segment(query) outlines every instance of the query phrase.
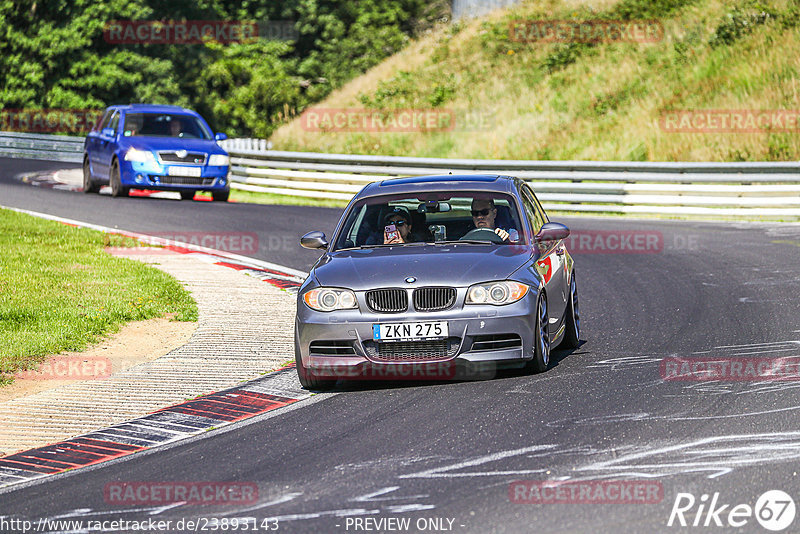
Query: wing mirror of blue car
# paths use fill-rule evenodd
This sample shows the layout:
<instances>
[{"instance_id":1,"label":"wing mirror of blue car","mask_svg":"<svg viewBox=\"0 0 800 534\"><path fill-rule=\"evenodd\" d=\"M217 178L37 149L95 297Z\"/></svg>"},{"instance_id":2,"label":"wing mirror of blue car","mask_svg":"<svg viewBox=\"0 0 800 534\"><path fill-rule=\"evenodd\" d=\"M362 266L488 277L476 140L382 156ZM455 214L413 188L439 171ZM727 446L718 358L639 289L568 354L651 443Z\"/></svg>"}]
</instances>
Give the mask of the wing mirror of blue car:
<instances>
[{"instance_id":1,"label":"wing mirror of blue car","mask_svg":"<svg viewBox=\"0 0 800 534\"><path fill-rule=\"evenodd\" d=\"M217 133L215 136L215 140L218 141L223 141L227 139L228 138L226 134L224 133Z\"/></svg>"},{"instance_id":2,"label":"wing mirror of blue car","mask_svg":"<svg viewBox=\"0 0 800 534\"><path fill-rule=\"evenodd\" d=\"M545 241L554 241L564 239L570 235L570 231L567 226L556 222L549 222L544 224L537 235L535 236L535 240L540 242Z\"/></svg>"},{"instance_id":3,"label":"wing mirror of blue car","mask_svg":"<svg viewBox=\"0 0 800 534\"><path fill-rule=\"evenodd\" d=\"M302 236L300 242L301 246L308 249L328 249L328 243L325 234L320 231L312 231Z\"/></svg>"},{"instance_id":4,"label":"wing mirror of blue car","mask_svg":"<svg viewBox=\"0 0 800 534\"><path fill-rule=\"evenodd\" d=\"M101 132L103 136L109 137L113 137L115 134L115 132L113 128L103 128Z\"/></svg>"}]
</instances>

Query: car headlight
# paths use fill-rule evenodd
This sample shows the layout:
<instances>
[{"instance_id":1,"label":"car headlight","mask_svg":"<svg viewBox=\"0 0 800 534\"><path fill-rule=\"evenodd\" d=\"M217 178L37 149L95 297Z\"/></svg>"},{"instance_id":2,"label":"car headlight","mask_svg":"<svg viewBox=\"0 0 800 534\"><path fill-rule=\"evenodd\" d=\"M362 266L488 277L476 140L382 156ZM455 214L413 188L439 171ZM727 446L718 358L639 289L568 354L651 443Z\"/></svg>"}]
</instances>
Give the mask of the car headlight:
<instances>
[{"instance_id":1,"label":"car headlight","mask_svg":"<svg viewBox=\"0 0 800 534\"><path fill-rule=\"evenodd\" d=\"M312 309L325 312L337 310L358 308L355 293L347 289L317 288L306 292L303 296L304 302Z\"/></svg>"},{"instance_id":2,"label":"car headlight","mask_svg":"<svg viewBox=\"0 0 800 534\"><path fill-rule=\"evenodd\" d=\"M155 158L152 152L147 150L141 150L134 148L130 148L125 155L125 161L138 162L155 162Z\"/></svg>"},{"instance_id":3,"label":"car headlight","mask_svg":"<svg viewBox=\"0 0 800 534\"><path fill-rule=\"evenodd\" d=\"M219 154L211 154L208 161L208 166L228 166L230 161L229 155Z\"/></svg>"},{"instance_id":4,"label":"car headlight","mask_svg":"<svg viewBox=\"0 0 800 534\"><path fill-rule=\"evenodd\" d=\"M493 282L478 284L469 287L466 298L465 304L479 304L502 305L509 304L517 301L524 297L528 292L529 286L518 282L510 281L499 281Z\"/></svg>"}]
</instances>

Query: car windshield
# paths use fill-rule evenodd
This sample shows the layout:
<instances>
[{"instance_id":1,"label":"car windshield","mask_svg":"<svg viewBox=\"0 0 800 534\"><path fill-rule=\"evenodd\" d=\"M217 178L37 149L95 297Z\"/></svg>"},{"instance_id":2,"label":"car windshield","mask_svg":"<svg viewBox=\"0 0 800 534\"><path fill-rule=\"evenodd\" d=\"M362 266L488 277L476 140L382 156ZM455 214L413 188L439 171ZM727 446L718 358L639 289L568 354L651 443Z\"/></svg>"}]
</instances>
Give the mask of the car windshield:
<instances>
[{"instance_id":1,"label":"car windshield","mask_svg":"<svg viewBox=\"0 0 800 534\"><path fill-rule=\"evenodd\" d=\"M203 123L192 115L167 113L127 113L125 119L123 133L125 137L141 136L146 137L169 137L210 140L212 137L211 133Z\"/></svg>"},{"instance_id":2,"label":"car windshield","mask_svg":"<svg viewBox=\"0 0 800 534\"><path fill-rule=\"evenodd\" d=\"M412 246L428 243L443 243L456 241L466 244L525 244L525 235L513 197L502 193L465 191L454 194L449 192L435 193L413 196L398 195L366 198L358 202L352 207L337 239L333 250L387 246Z\"/></svg>"}]
</instances>

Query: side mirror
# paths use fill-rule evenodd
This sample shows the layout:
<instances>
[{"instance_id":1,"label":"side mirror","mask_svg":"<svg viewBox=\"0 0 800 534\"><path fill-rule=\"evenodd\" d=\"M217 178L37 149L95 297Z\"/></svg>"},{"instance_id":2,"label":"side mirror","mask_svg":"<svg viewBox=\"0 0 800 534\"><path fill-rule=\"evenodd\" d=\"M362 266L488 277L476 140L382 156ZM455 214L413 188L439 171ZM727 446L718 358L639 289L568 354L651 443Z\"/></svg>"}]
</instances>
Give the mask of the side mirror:
<instances>
[{"instance_id":1,"label":"side mirror","mask_svg":"<svg viewBox=\"0 0 800 534\"><path fill-rule=\"evenodd\" d=\"M103 128L101 132L103 136L110 137L114 137L115 133L114 129L110 128L106 127L108 128Z\"/></svg>"},{"instance_id":2,"label":"side mirror","mask_svg":"<svg viewBox=\"0 0 800 534\"><path fill-rule=\"evenodd\" d=\"M217 133L215 136L215 140L218 141L222 141L227 139L228 138L226 134L224 133Z\"/></svg>"},{"instance_id":3,"label":"side mirror","mask_svg":"<svg viewBox=\"0 0 800 534\"><path fill-rule=\"evenodd\" d=\"M540 242L543 241L554 241L564 239L570 235L570 230L564 224L553 222L549 222L544 224L537 235L535 236L535 240Z\"/></svg>"},{"instance_id":4,"label":"side mirror","mask_svg":"<svg viewBox=\"0 0 800 534\"><path fill-rule=\"evenodd\" d=\"M308 249L328 249L328 243L325 234L320 231L312 231L302 236L300 242L301 246Z\"/></svg>"}]
</instances>

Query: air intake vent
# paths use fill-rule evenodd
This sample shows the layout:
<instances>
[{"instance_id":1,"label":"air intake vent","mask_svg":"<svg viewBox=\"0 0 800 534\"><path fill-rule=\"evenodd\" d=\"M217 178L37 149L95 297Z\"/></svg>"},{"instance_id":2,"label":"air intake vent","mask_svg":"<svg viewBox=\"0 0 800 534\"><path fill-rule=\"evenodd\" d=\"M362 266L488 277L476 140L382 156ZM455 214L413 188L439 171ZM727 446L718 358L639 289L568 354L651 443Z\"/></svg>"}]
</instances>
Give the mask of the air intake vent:
<instances>
[{"instance_id":1,"label":"air intake vent","mask_svg":"<svg viewBox=\"0 0 800 534\"><path fill-rule=\"evenodd\" d=\"M323 340L311 342L309 352L313 355L331 356L338 355L355 355L352 341L346 340Z\"/></svg>"},{"instance_id":2,"label":"air intake vent","mask_svg":"<svg viewBox=\"0 0 800 534\"><path fill-rule=\"evenodd\" d=\"M368 306L372 311L382 313L397 313L406 311L408 307L408 296L406 290L402 289L383 289L379 290L366 291L366 301Z\"/></svg>"},{"instance_id":3,"label":"air intake vent","mask_svg":"<svg viewBox=\"0 0 800 534\"><path fill-rule=\"evenodd\" d=\"M364 346L369 359L378 362L434 361L451 359L456 356L460 343L460 338L452 337L447 339L440 340L398 342L382 342L378 343L370 341L365 342Z\"/></svg>"},{"instance_id":4,"label":"air intake vent","mask_svg":"<svg viewBox=\"0 0 800 534\"><path fill-rule=\"evenodd\" d=\"M433 288L419 288L414 291L413 296L414 308L418 311L439 311L449 309L455 302L456 296L456 292L454 288Z\"/></svg>"},{"instance_id":5,"label":"air intake vent","mask_svg":"<svg viewBox=\"0 0 800 534\"><path fill-rule=\"evenodd\" d=\"M512 348L521 348L522 345L520 336L516 334L500 334L496 335L486 335L474 336L472 344L471 351L483 351L502 350Z\"/></svg>"}]
</instances>

